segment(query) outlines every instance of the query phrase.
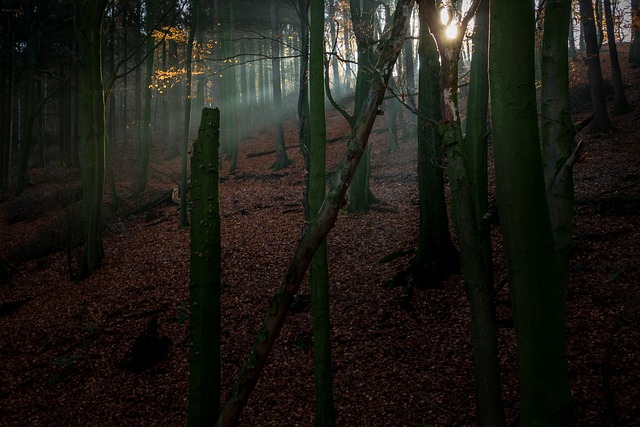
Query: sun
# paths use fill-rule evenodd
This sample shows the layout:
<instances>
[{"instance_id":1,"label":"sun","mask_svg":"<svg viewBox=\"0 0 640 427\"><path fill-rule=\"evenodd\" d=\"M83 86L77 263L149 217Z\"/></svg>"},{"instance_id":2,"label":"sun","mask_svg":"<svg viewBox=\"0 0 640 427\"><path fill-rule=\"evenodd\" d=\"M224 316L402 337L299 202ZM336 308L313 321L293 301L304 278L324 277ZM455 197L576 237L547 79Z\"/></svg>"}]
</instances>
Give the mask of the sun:
<instances>
[{"instance_id":1,"label":"sun","mask_svg":"<svg viewBox=\"0 0 640 427\"><path fill-rule=\"evenodd\" d=\"M446 36L450 39L455 39L458 35L458 26L454 23L452 23L446 27Z\"/></svg>"},{"instance_id":2,"label":"sun","mask_svg":"<svg viewBox=\"0 0 640 427\"><path fill-rule=\"evenodd\" d=\"M446 27L445 33L447 37L451 39L455 39L458 35L458 27L455 21L450 14L449 10L445 8L440 11L440 17L441 21Z\"/></svg>"}]
</instances>

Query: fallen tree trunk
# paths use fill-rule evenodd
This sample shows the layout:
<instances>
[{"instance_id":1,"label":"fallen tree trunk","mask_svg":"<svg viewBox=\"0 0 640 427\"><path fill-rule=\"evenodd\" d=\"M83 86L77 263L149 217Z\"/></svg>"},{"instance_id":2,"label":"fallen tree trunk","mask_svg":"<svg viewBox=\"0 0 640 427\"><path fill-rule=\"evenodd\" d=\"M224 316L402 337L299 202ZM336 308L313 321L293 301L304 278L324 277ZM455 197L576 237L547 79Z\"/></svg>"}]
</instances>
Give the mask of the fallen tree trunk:
<instances>
[{"instance_id":1,"label":"fallen tree trunk","mask_svg":"<svg viewBox=\"0 0 640 427\"><path fill-rule=\"evenodd\" d=\"M393 25L388 37L381 42L380 54L375 67L375 77L372 82L367 96L356 120L351 140L347 146L345 154L336 174L335 181L325 198L315 226L306 226L279 289L271 298L267 314L250 354L229 394L216 425L228 427L237 425L240 415L257 383L263 368L278 336L295 295L304 277L314 253L333 227L339 211L346 204L345 195L366 146L396 60L402 48L409 21L415 0L399 0L393 20Z\"/></svg>"}]
</instances>

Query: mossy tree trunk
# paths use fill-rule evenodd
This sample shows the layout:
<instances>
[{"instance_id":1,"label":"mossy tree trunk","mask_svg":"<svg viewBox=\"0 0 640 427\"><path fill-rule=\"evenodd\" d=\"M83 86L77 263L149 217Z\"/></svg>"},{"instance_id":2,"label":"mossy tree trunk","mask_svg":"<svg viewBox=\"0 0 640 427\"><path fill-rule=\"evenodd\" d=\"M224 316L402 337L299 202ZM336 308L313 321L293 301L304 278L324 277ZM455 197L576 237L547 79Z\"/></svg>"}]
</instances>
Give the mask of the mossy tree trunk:
<instances>
[{"instance_id":1,"label":"mossy tree trunk","mask_svg":"<svg viewBox=\"0 0 640 427\"><path fill-rule=\"evenodd\" d=\"M221 326L220 305L221 278L220 274L221 254L221 239L219 193L219 137L220 113L218 109L204 108L197 140L193 146L193 155L191 161L191 227L190 266L190 369L188 426L212 426L218 417L220 402L220 330Z\"/></svg>"}]
</instances>

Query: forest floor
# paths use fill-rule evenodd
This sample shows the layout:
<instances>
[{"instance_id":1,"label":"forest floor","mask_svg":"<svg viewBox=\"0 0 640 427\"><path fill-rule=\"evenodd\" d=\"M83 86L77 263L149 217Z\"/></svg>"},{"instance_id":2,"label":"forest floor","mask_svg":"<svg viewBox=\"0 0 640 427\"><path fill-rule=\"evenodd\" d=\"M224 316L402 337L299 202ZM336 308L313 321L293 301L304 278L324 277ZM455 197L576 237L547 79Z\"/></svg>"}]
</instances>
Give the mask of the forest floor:
<instances>
[{"instance_id":1,"label":"forest floor","mask_svg":"<svg viewBox=\"0 0 640 427\"><path fill-rule=\"evenodd\" d=\"M0 285L0 426L178 426L186 424L188 371L188 326L189 228L180 228L178 208L165 198L179 175L179 159L167 161L159 150L154 153L148 192L133 197L124 162L119 160L115 183L127 209L113 210L111 199L106 199L105 265L81 283L69 279L81 253L77 246L34 258L48 247L77 239L79 221L70 201L79 199L78 173L52 168L31 171L33 185L22 197L0 203L0 254L12 264L12 277ZM382 202L366 214L341 214L328 239L335 400L338 426L474 426L475 408L468 307L460 275L450 276L440 289L416 290L407 305L403 286L385 286L408 265L418 240L418 194L416 178L417 143L414 138L401 141L399 151L389 155L386 116L379 119L372 136L372 191ZM640 426L640 108L640 77L638 69L630 69L624 49L621 57L629 100L637 107L630 113L613 118L616 130L606 134L585 134L582 161L575 166L576 210L567 317L568 357L576 426ZM269 298L279 285L304 223L301 203L304 173L299 149L288 149L293 165L284 171L269 171L274 155L246 157L274 147L274 131L268 127L240 143L239 172L230 175L225 161L221 178L222 240L222 362L224 395L236 377L265 315ZM290 314L261 378L242 417L242 426L312 426L314 422L314 394L311 317L308 284L301 286L298 309ZM514 336L507 285L496 297L504 407L511 423L519 407ZM130 352L137 337L156 316L160 335L170 339L168 356L145 369L132 369ZM589 94L583 61L572 63L573 120L580 121L589 115ZM329 111L328 138L345 136L349 130L340 116ZM498 226L492 230L497 281L505 277ZM329 170L340 160L345 140L328 144ZM288 143L295 146L297 131L294 118L285 124ZM140 207L156 199L162 201L155 208L141 212ZM608 55L603 55L604 75L608 77ZM406 253L382 264L386 255Z\"/></svg>"}]
</instances>

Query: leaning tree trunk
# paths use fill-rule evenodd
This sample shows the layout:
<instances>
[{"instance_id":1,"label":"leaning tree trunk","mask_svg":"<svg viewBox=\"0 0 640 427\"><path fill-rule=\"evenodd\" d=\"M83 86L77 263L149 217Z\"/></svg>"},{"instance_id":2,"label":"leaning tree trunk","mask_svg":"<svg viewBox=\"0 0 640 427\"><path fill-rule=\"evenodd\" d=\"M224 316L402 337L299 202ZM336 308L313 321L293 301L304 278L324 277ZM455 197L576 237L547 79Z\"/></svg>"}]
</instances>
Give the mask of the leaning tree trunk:
<instances>
[{"instance_id":1,"label":"leaning tree trunk","mask_svg":"<svg viewBox=\"0 0 640 427\"><path fill-rule=\"evenodd\" d=\"M534 13L533 2L523 4L509 0L491 0L490 63L490 87L492 114L492 133L498 206L504 250L506 258L515 324L520 390L520 426L569 426L571 419L571 399L569 387L565 338L565 301L566 281L562 281L555 267L555 252L552 228L547 205L539 141L534 64Z\"/></svg>"},{"instance_id":2,"label":"leaning tree trunk","mask_svg":"<svg viewBox=\"0 0 640 427\"><path fill-rule=\"evenodd\" d=\"M379 107L383 100L389 78L401 48L415 0L399 0L394 17L394 24L387 37L383 40L379 58L375 65L376 78L372 80L369 92L357 118L351 140L347 146L345 155L336 172L336 180L325 197L316 223L305 228L278 291L272 296L267 314L247 361L240 372L218 419L217 426L233 426L238 424L239 417L259 379L260 375L284 322L294 296L297 292L314 254L333 226L339 211L344 206L346 192L367 144Z\"/></svg>"},{"instance_id":3,"label":"leaning tree trunk","mask_svg":"<svg viewBox=\"0 0 640 427\"><path fill-rule=\"evenodd\" d=\"M218 109L204 108L197 140L194 144L191 162L192 178L191 203L190 285L189 327L190 333L189 417L188 425L195 427L212 426L218 417L219 411L221 374L220 349L221 318L220 311L220 301L221 279L220 273L221 255L221 239L219 195L219 138L220 113Z\"/></svg>"}]
</instances>

